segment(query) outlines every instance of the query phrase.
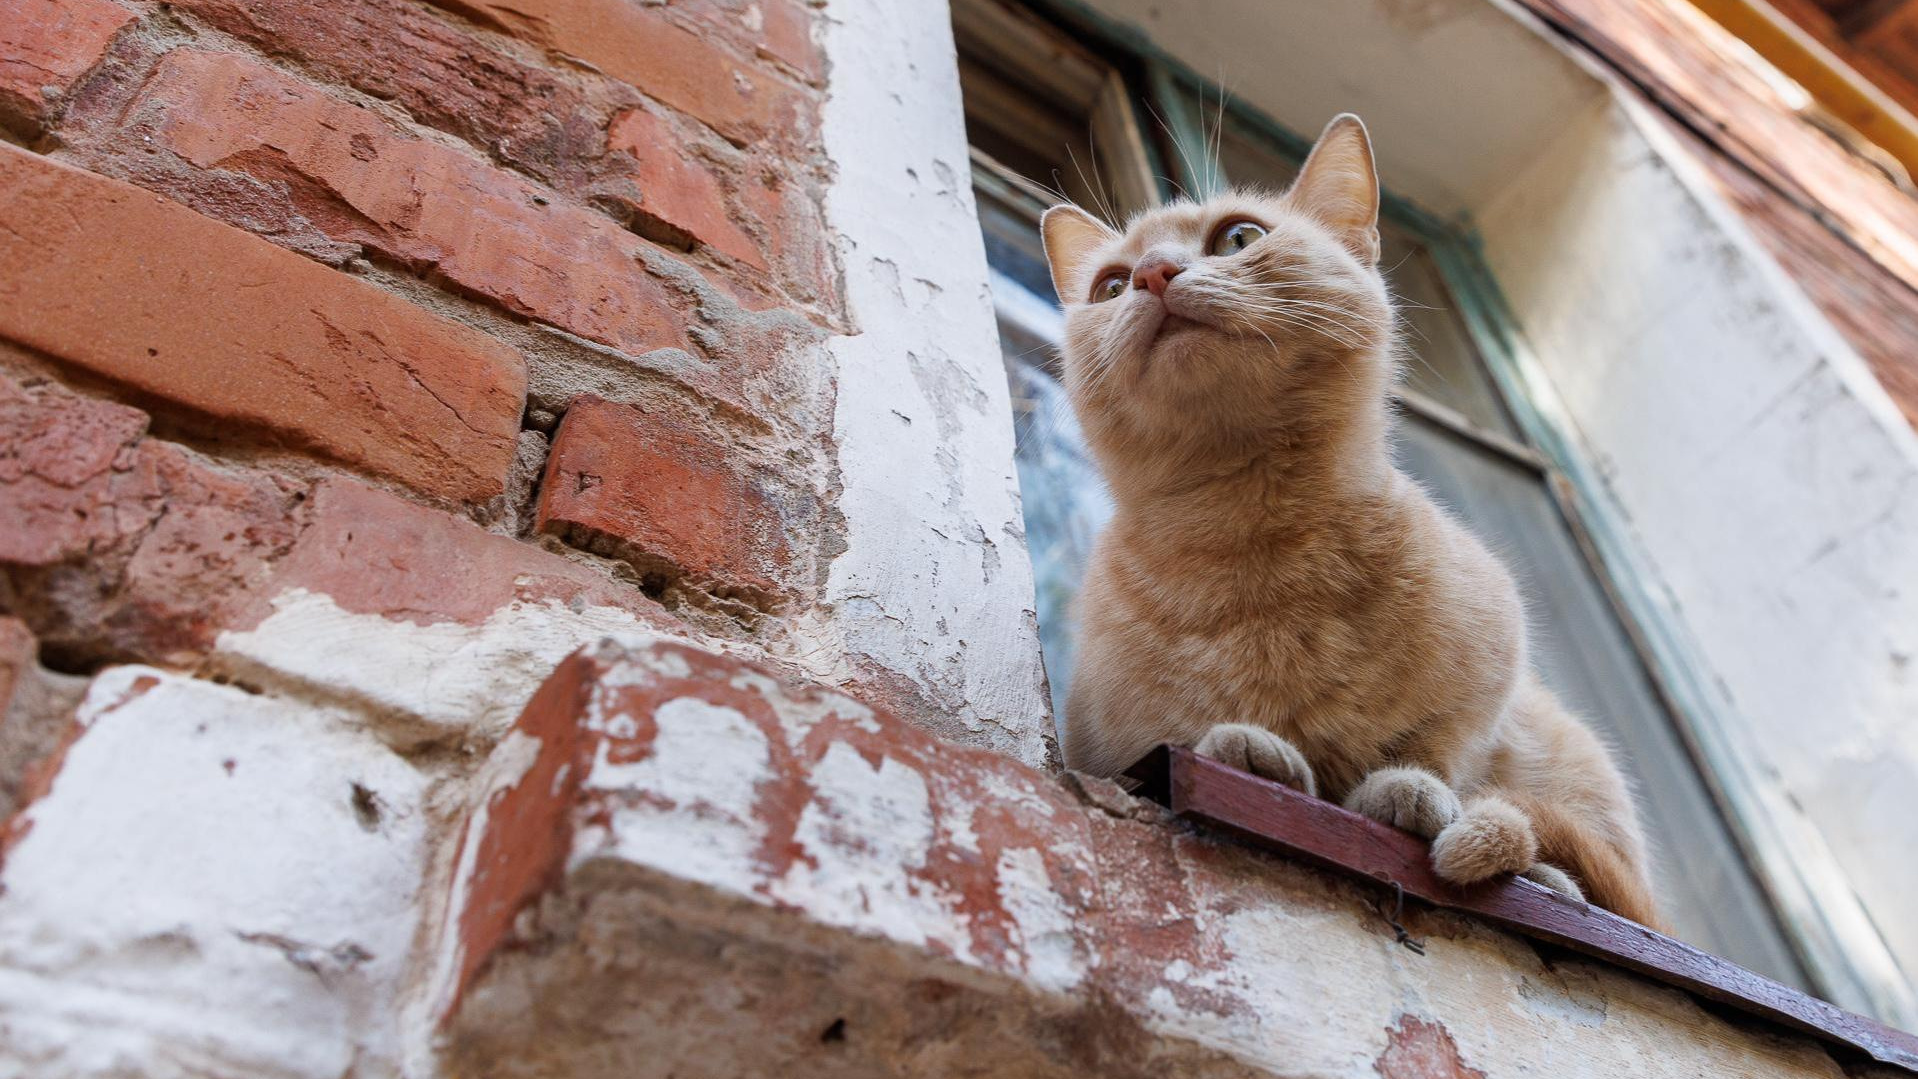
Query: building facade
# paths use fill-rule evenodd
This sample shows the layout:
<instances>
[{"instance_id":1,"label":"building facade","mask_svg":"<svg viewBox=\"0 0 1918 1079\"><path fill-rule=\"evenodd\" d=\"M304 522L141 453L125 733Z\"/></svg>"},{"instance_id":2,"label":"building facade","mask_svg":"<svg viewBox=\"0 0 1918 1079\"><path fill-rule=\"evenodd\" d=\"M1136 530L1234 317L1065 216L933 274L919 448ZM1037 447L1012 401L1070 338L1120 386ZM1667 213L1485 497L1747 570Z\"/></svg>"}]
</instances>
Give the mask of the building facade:
<instances>
[{"instance_id":1,"label":"building facade","mask_svg":"<svg viewBox=\"0 0 1918 1079\"><path fill-rule=\"evenodd\" d=\"M1340 110L1366 117L1388 191L1387 260L1412 341L1398 435L1402 463L1497 544L1527 585L1547 676L1620 746L1653 823L1677 935L1773 979L1911 1029L1918 937L1906 920L1918 806L1918 364L1918 208L1895 158L1682 0L1366 0L1356 3L788 0L0 0L0 833L0 1076L836 1075L1845 1075L1880 1070L1803 1034L1733 1017L1611 963L1543 951L1471 917L1427 909L1382 916L1373 889L1196 828L1106 782L1060 772L1054 720L1071 672L1071 592L1105 501L1060 398L1049 354L1059 315L1034 249L1035 213L1060 194L1119 213L1224 183L1284 184L1308 134Z\"/></svg>"}]
</instances>

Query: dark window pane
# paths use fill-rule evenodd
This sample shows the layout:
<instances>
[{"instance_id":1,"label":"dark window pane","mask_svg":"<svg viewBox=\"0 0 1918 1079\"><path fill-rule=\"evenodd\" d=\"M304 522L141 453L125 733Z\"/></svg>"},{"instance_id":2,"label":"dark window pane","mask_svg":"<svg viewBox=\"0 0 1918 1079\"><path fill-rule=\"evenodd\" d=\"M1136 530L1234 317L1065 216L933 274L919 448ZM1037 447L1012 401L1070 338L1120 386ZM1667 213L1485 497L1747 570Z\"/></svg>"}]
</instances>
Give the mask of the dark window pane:
<instances>
[{"instance_id":1,"label":"dark window pane","mask_svg":"<svg viewBox=\"0 0 1918 1079\"><path fill-rule=\"evenodd\" d=\"M1516 435L1516 429L1499 399L1497 391L1473 347L1434 262L1424 246L1409 239L1399 229L1382 229L1382 261L1397 304L1401 335L1402 385L1407 389L1457 412L1476 425L1503 434Z\"/></svg>"}]
</instances>

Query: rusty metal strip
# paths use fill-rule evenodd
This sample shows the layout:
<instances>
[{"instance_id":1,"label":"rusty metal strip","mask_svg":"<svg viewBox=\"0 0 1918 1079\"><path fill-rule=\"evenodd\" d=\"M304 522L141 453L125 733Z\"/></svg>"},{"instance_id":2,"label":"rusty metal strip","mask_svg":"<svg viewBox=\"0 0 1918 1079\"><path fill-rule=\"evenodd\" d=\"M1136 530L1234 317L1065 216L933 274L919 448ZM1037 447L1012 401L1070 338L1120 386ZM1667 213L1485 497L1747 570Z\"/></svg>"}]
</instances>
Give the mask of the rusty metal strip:
<instances>
[{"instance_id":1,"label":"rusty metal strip","mask_svg":"<svg viewBox=\"0 0 1918 1079\"><path fill-rule=\"evenodd\" d=\"M1140 784L1134 793L1165 805L1181 817L1228 833L1240 840L1353 877L1402 889L1404 894L1434 906L1477 916L1512 932L1578 952L1813 1037L1839 1049L1918 1075L1918 1038L1811 997L1610 912L1571 899L1523 879L1507 879L1467 888L1449 884L1433 874L1424 840L1275 783L1239 771L1179 747L1161 745L1126 772Z\"/></svg>"}]
</instances>

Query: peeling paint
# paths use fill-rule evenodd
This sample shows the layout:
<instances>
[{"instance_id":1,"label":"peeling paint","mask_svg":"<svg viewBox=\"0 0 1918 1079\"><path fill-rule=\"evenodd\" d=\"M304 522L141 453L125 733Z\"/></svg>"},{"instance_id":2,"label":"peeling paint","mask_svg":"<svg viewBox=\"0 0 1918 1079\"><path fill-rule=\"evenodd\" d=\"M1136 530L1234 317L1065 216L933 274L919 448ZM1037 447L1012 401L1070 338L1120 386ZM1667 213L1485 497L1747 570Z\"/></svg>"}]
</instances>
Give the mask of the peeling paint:
<instances>
[{"instance_id":1,"label":"peeling paint","mask_svg":"<svg viewBox=\"0 0 1918 1079\"><path fill-rule=\"evenodd\" d=\"M995 869L1000 903L1019 933L1025 975L1039 988L1052 992L1070 991L1084 980L1088 963L1073 923L1073 912L1054 887L1042 852L1028 848L1013 848L1002 851Z\"/></svg>"},{"instance_id":2,"label":"peeling paint","mask_svg":"<svg viewBox=\"0 0 1918 1079\"><path fill-rule=\"evenodd\" d=\"M1404 1016L1388 1032L1388 1049L1376 1060L1375 1067L1381 1079L1486 1079L1486 1072L1465 1066L1460 1057L1458 1047L1443 1025L1412 1016Z\"/></svg>"},{"instance_id":3,"label":"peeling paint","mask_svg":"<svg viewBox=\"0 0 1918 1079\"><path fill-rule=\"evenodd\" d=\"M387 717L393 736L405 742L458 734L489 740L502 735L540 681L569 653L604 636L640 642L659 638L659 631L623 609L601 606L572 607L557 600L514 600L473 626L451 621L420 624L345 610L329 596L297 588L273 598L272 613L251 630L221 632L216 645L216 663L234 674L276 683L295 694L312 694L366 707Z\"/></svg>"},{"instance_id":4,"label":"peeling paint","mask_svg":"<svg viewBox=\"0 0 1918 1079\"><path fill-rule=\"evenodd\" d=\"M581 787L606 794L615 805L604 825L605 846L584 837L573 857L634 857L625 847L637 844L674 873L702 883L748 893L756 878L738 873L739 866L752 865L766 831L756 817L759 783L768 776L770 759L765 734L736 711L693 698L666 701L653 713L657 732L644 750L612 737L601 742Z\"/></svg>"},{"instance_id":5,"label":"peeling paint","mask_svg":"<svg viewBox=\"0 0 1918 1079\"><path fill-rule=\"evenodd\" d=\"M1483 1079L1537 1074L1675 1079L1714 1076L1832 1079L1834 1064L1813 1042L1719 1018L1680 993L1603 965L1567 958L1546 965L1528 944L1458 916L1426 913L1416 920L1428 952L1413 956L1380 930L1371 890L1165 821L1082 799L1066 784L991 753L942 744L911 724L820 689L780 683L735 658L662 643L632 652L608 645L570 662L539 697L578 705L532 719L552 738L528 776L549 775L558 759L583 760L591 772L552 809L573 819L564 875L517 913L510 938L486 944L464 1002L448 1021L454 1056L473 1076L559 1074L596 1079L642 1070L726 1074L949 1076L960 1060L984 1074L1239 1077L1250 1074L1347 1079ZM495 829L480 815L467 836ZM697 1021L698 1039L674 1033Z\"/></svg>"},{"instance_id":6,"label":"peeling paint","mask_svg":"<svg viewBox=\"0 0 1918 1079\"><path fill-rule=\"evenodd\" d=\"M778 900L823 913L830 923L921 945L936 945L961 958L970 956L971 942L959 922L954 898L915 878L914 871L923 867L935 833L929 794L923 776L888 757L873 766L845 742L835 742L826 750L812 776L815 793L799 819L794 838L809 857L771 885L770 894Z\"/></svg>"},{"instance_id":7,"label":"peeling paint","mask_svg":"<svg viewBox=\"0 0 1918 1079\"><path fill-rule=\"evenodd\" d=\"M839 370L834 429L843 480L848 549L833 562L827 592L856 673L896 707L956 742L991 748L1028 763L1043 764L1056 757L1035 626L1024 616L1033 606L1033 581L1021 542L999 551L983 537L1017 534L1020 518L1009 400L989 298L974 286L987 275L971 193L954 164L968 159L946 7L853 0L836 5L823 42L835 62L822 133L838 172L826 199L846 279L847 306L860 332L828 342ZM935 177L937 186L898 182L900 176ZM906 279L924 285L907 297ZM917 435L901 439L901 420Z\"/></svg>"},{"instance_id":8,"label":"peeling paint","mask_svg":"<svg viewBox=\"0 0 1918 1079\"><path fill-rule=\"evenodd\" d=\"M407 970L426 855L423 776L340 715L138 666L122 667L97 678L80 715L82 729L50 790L25 811L33 823L6 859L0 914L0 1075L263 1075L333 1079L346 1071L391 1071L399 1045L394 1005ZM355 789L372 792L386 809L376 830L363 828L352 804Z\"/></svg>"}]
</instances>

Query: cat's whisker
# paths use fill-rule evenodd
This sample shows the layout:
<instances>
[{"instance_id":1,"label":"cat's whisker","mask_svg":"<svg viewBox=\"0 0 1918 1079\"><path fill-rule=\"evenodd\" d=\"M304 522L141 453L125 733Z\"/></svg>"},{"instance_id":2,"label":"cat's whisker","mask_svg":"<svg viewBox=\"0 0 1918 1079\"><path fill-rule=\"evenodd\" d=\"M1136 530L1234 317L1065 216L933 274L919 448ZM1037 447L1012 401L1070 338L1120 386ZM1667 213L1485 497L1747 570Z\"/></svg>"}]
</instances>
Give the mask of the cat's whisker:
<instances>
[{"instance_id":1,"label":"cat's whisker","mask_svg":"<svg viewBox=\"0 0 1918 1079\"><path fill-rule=\"evenodd\" d=\"M1199 183L1199 174L1183 141L1179 136L1165 121L1149 101L1144 104L1149 114L1165 133L1171 141L1185 167L1186 177L1196 183ZM1167 177L1162 177L1179 189L1187 198L1196 200L1201 197L1186 189L1184 185Z\"/></svg>"},{"instance_id":2,"label":"cat's whisker","mask_svg":"<svg viewBox=\"0 0 1918 1079\"><path fill-rule=\"evenodd\" d=\"M1045 196L1048 200L1060 205L1069 205L1082 209L1072 197L1066 193L1060 180L1059 172L1056 168L1051 171L1055 182L1049 184L1021 175L1013 174L1011 178L1015 185L1025 188L1029 188L1031 193Z\"/></svg>"},{"instance_id":3,"label":"cat's whisker","mask_svg":"<svg viewBox=\"0 0 1918 1079\"><path fill-rule=\"evenodd\" d=\"M1308 311L1356 332L1360 329L1347 320L1354 316L1350 310L1333 304L1287 296L1260 295L1257 302L1272 305L1279 305L1299 311Z\"/></svg>"},{"instance_id":4,"label":"cat's whisker","mask_svg":"<svg viewBox=\"0 0 1918 1079\"><path fill-rule=\"evenodd\" d=\"M1094 198L1107 224L1116 230L1121 227L1120 220L1105 196L1102 179L1096 187L1086 174L1084 166L1077 160L1076 153L1071 146L1067 146L1068 156L1078 174L1082 184ZM1088 143L1093 159L1093 173L1097 176L1096 144Z\"/></svg>"},{"instance_id":5,"label":"cat's whisker","mask_svg":"<svg viewBox=\"0 0 1918 1079\"><path fill-rule=\"evenodd\" d=\"M1277 317L1282 314L1290 318L1293 325L1303 328L1308 326L1348 347L1360 347L1366 342L1366 336L1359 328L1340 318L1311 309L1315 306L1323 306L1330 310L1337 310L1327 305L1313 305L1308 302L1292 301L1270 297L1247 300L1245 306L1257 317Z\"/></svg>"},{"instance_id":6,"label":"cat's whisker","mask_svg":"<svg viewBox=\"0 0 1918 1079\"><path fill-rule=\"evenodd\" d=\"M1217 83L1219 90L1219 95L1210 150L1210 171L1208 175L1208 188L1210 193L1216 193L1220 186L1219 182L1222 172L1221 147L1226 98L1225 83L1221 69ZM1203 96L1200 106L1203 110Z\"/></svg>"}]
</instances>

